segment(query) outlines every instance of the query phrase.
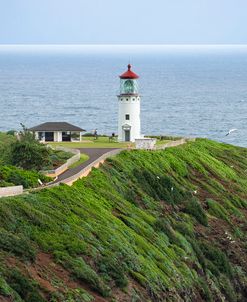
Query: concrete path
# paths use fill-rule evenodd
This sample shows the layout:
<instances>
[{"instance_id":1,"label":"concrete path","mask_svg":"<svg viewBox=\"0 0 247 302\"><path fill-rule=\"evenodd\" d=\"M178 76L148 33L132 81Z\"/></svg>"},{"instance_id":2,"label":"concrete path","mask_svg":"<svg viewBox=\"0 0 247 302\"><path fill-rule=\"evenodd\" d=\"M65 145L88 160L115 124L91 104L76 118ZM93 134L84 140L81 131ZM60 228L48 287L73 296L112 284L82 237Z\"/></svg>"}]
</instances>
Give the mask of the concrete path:
<instances>
[{"instance_id":1,"label":"concrete path","mask_svg":"<svg viewBox=\"0 0 247 302\"><path fill-rule=\"evenodd\" d=\"M110 151L118 149L119 148L83 148L79 149L81 153L87 154L89 157L89 159L84 162L76 167L71 169L66 170L66 171L58 176L58 177L52 184L58 183L78 173L83 169L99 158L106 153Z\"/></svg>"}]
</instances>

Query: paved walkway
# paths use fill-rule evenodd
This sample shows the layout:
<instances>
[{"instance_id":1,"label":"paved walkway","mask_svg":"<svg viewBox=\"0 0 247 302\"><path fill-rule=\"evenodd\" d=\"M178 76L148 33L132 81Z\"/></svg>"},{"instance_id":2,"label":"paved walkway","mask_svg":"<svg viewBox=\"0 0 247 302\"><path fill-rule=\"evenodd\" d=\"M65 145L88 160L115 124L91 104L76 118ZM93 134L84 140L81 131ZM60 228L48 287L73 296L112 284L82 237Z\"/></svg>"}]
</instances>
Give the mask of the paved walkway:
<instances>
[{"instance_id":1,"label":"paved walkway","mask_svg":"<svg viewBox=\"0 0 247 302\"><path fill-rule=\"evenodd\" d=\"M58 176L58 178L52 183L58 183L78 173L83 169L99 158L106 153L110 151L118 149L119 148L82 148L80 149L79 149L81 153L87 154L89 157L89 159L84 162L76 167L67 170L63 173Z\"/></svg>"}]
</instances>

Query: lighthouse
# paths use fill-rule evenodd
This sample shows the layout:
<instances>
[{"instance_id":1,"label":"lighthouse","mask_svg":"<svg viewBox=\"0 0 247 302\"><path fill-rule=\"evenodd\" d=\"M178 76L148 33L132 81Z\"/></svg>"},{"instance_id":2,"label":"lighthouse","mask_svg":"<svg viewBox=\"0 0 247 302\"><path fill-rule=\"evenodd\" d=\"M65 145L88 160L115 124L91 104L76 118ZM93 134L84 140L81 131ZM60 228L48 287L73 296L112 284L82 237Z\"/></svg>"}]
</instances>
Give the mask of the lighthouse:
<instances>
[{"instance_id":1,"label":"lighthouse","mask_svg":"<svg viewBox=\"0 0 247 302\"><path fill-rule=\"evenodd\" d=\"M137 80L139 76L131 70L131 64L128 65L128 70L121 75L120 76L120 93L118 96L119 109L118 116L118 141L128 141L133 142L137 139L141 138L141 134L140 109L140 96L138 90L138 84Z\"/></svg>"}]
</instances>

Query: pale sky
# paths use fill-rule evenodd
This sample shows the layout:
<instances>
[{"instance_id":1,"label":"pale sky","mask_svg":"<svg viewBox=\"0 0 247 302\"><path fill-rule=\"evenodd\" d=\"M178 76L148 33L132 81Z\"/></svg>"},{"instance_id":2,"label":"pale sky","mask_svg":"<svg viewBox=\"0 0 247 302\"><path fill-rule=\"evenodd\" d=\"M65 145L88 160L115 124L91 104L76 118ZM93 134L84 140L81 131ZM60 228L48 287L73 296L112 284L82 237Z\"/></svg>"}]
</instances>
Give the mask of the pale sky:
<instances>
[{"instance_id":1,"label":"pale sky","mask_svg":"<svg viewBox=\"0 0 247 302\"><path fill-rule=\"evenodd\" d=\"M247 0L125 0L121 1L117 0L0 0L0 44L247 44Z\"/></svg>"}]
</instances>

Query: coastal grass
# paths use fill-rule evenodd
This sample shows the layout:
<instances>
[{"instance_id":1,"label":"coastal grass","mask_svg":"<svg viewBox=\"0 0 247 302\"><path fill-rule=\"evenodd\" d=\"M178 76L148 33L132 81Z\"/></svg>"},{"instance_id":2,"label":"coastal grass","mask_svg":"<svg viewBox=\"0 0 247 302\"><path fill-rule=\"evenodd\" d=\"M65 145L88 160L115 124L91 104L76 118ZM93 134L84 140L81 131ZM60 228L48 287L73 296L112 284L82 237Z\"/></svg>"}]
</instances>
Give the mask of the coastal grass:
<instances>
[{"instance_id":1,"label":"coastal grass","mask_svg":"<svg viewBox=\"0 0 247 302\"><path fill-rule=\"evenodd\" d=\"M244 301L247 286L246 273L246 260L247 159L247 149L219 143L203 139L199 139L181 146L158 151L124 150L116 156L108 159L97 169L93 169L89 176L77 181L72 187L62 185L23 196L3 198L0 203L0 298L18 301L71 301L153 301Z\"/></svg>"}]
</instances>

